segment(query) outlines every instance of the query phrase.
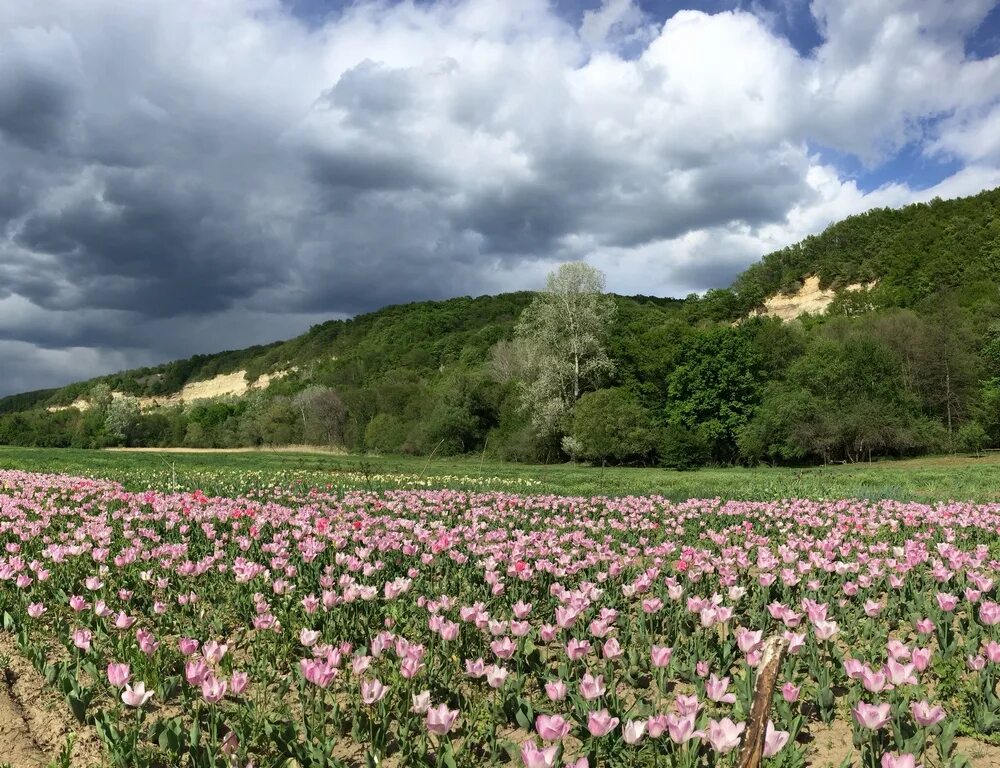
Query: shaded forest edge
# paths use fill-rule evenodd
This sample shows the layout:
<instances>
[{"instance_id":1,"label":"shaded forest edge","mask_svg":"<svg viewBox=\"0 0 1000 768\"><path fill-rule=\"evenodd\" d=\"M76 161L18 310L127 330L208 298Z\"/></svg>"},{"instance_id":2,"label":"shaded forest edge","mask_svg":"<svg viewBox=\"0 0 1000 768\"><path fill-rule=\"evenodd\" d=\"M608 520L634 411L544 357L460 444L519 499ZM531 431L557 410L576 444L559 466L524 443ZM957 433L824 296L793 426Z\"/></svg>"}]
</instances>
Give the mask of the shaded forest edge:
<instances>
[{"instance_id":1,"label":"shaded forest edge","mask_svg":"<svg viewBox=\"0 0 1000 768\"><path fill-rule=\"evenodd\" d=\"M732 286L682 300L615 296L602 344L612 365L596 371L556 422L541 430L525 411L525 392L538 372L523 364L514 331L536 294L520 293L393 306L351 319L320 324L293 340L184 360L0 400L0 443L51 447L150 446L227 447L307 443L340 445L351 451L435 455L474 453L508 460L550 462L574 458L600 463L677 466L760 462L807 464L1000 447L1000 188L967 198L872 211L834 224L823 233L769 255L743 273ZM278 372L283 376L243 395L140 410L134 399L171 395L188 383L243 371L247 383ZM837 294L825 313L785 322L757 314L768 297L795 290L811 275ZM93 406L83 411L68 406L82 398Z\"/></svg>"}]
</instances>

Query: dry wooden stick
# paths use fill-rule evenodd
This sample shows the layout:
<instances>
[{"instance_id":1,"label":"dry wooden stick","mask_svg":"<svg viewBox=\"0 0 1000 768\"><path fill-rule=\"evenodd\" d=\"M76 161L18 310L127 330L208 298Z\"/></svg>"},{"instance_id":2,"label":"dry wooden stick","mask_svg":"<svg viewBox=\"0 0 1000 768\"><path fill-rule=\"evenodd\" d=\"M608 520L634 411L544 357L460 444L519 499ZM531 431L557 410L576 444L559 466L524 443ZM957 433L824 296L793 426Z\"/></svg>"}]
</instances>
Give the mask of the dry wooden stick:
<instances>
[{"instance_id":1,"label":"dry wooden stick","mask_svg":"<svg viewBox=\"0 0 1000 768\"><path fill-rule=\"evenodd\" d=\"M780 670L781 663L789 642L781 635L774 635L765 642L754 688L752 705L744 742L740 752L737 768L759 768L762 762L766 731L774 690Z\"/></svg>"}]
</instances>

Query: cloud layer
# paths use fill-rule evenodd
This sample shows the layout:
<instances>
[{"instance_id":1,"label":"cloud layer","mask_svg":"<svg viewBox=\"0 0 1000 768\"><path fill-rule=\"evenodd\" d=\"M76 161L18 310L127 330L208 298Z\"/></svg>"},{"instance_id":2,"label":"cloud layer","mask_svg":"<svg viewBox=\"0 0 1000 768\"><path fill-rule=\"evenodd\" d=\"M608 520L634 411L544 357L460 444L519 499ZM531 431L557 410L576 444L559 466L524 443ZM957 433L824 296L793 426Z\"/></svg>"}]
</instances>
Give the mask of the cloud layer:
<instances>
[{"instance_id":1,"label":"cloud layer","mask_svg":"<svg viewBox=\"0 0 1000 768\"><path fill-rule=\"evenodd\" d=\"M582 258L606 270L612 291L680 295L722 285L759 256L867 207L971 193L1000 182L1000 55L971 57L965 47L994 5L986 0L815 0L808 6L823 42L805 55L780 33L776 18L789 3L709 14L683 9L666 20L651 18L632 0L607 0L570 23L543 0L355 3L317 23L302 21L277 0L224 0L165 3L154 0L9 0L0 6L0 322L0 393L55 384L119 367L285 337L314 322L401 301L535 287L556 262ZM870 174L903 153L950 170L930 187L891 177L862 185L832 158L846 158Z\"/></svg>"}]
</instances>

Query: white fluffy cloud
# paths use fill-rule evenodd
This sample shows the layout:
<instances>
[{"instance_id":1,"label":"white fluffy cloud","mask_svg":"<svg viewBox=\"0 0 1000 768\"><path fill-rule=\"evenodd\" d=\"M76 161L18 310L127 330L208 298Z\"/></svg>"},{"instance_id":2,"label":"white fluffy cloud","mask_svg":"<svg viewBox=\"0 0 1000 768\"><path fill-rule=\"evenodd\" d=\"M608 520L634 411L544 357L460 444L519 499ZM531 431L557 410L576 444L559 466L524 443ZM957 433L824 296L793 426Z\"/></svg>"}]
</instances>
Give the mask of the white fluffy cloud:
<instances>
[{"instance_id":1,"label":"white fluffy cloud","mask_svg":"<svg viewBox=\"0 0 1000 768\"><path fill-rule=\"evenodd\" d=\"M9 0L0 6L0 340L17 345L22 374L0 381L0 392L60 380L53 356L88 347L92 369L283 337L320 318L375 308L389 302L536 286L552 263L583 258L606 269L611 290L679 295L723 284L757 257L867 207L971 193L1000 183L1000 57L969 59L964 42L991 9L988 0L813 0L811 8L824 42L806 56L776 32L764 13L680 11L665 21L651 18L632 0L606 0L574 27L542 0L445 0L435 3L358 2L312 27L295 18L278 0L216 0L212 3L102 0ZM929 191L893 179L867 192L823 155L826 148L875 168L906 145L932 158L958 159L961 169Z\"/></svg>"}]
</instances>

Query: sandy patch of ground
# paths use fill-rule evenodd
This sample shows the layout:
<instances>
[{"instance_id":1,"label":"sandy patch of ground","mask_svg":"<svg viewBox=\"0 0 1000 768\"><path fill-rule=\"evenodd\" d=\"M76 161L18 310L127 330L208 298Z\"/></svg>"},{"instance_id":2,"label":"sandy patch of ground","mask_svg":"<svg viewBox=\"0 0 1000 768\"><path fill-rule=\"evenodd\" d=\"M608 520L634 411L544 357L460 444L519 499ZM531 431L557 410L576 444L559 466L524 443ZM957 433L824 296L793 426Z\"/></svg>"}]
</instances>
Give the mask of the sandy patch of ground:
<instances>
[{"instance_id":1,"label":"sandy patch of ground","mask_svg":"<svg viewBox=\"0 0 1000 768\"><path fill-rule=\"evenodd\" d=\"M821 289L819 276L812 275L806 278L801 286L796 292L788 294L777 294L766 299L764 303L764 308L755 314L778 318L786 321L794 319L804 314L819 314L824 313L836 296L836 292L832 289ZM843 290L848 291L858 291L874 287L875 283L865 284L857 283L846 286Z\"/></svg>"},{"instance_id":2,"label":"sandy patch of ground","mask_svg":"<svg viewBox=\"0 0 1000 768\"><path fill-rule=\"evenodd\" d=\"M847 757L853 755L856 761L859 754L853 745L851 724L838 717L830 726L819 723L810 723L807 730L812 740L807 765L811 768L839 768ZM982 743L966 737L958 737L956 741L956 753L965 755L974 768L1000 768L1000 747Z\"/></svg>"},{"instance_id":3,"label":"sandy patch of ground","mask_svg":"<svg viewBox=\"0 0 1000 768\"><path fill-rule=\"evenodd\" d=\"M240 396L251 390L265 389L274 381L284 377L296 369L292 368L268 374L263 374L252 382L247 382L245 369L228 374L221 374L210 379L187 383L179 392L162 396L137 398L141 410L146 411L159 407L178 405L183 403L225 396ZM51 406L47 408L50 413L75 408L83 412L92 406L86 398L79 398L68 406ZM116 399L127 397L124 393L115 391L111 395Z\"/></svg>"},{"instance_id":4,"label":"sandy patch of ground","mask_svg":"<svg viewBox=\"0 0 1000 768\"><path fill-rule=\"evenodd\" d=\"M0 655L4 662L0 680L0 763L9 762L13 768L44 768L57 759L66 744L70 733L74 734L71 763L74 767L85 768L104 765L100 740L92 726L80 724L59 695L45 685L45 681L29 662L20 655L16 643L11 635L0 631Z\"/></svg>"}]
</instances>

